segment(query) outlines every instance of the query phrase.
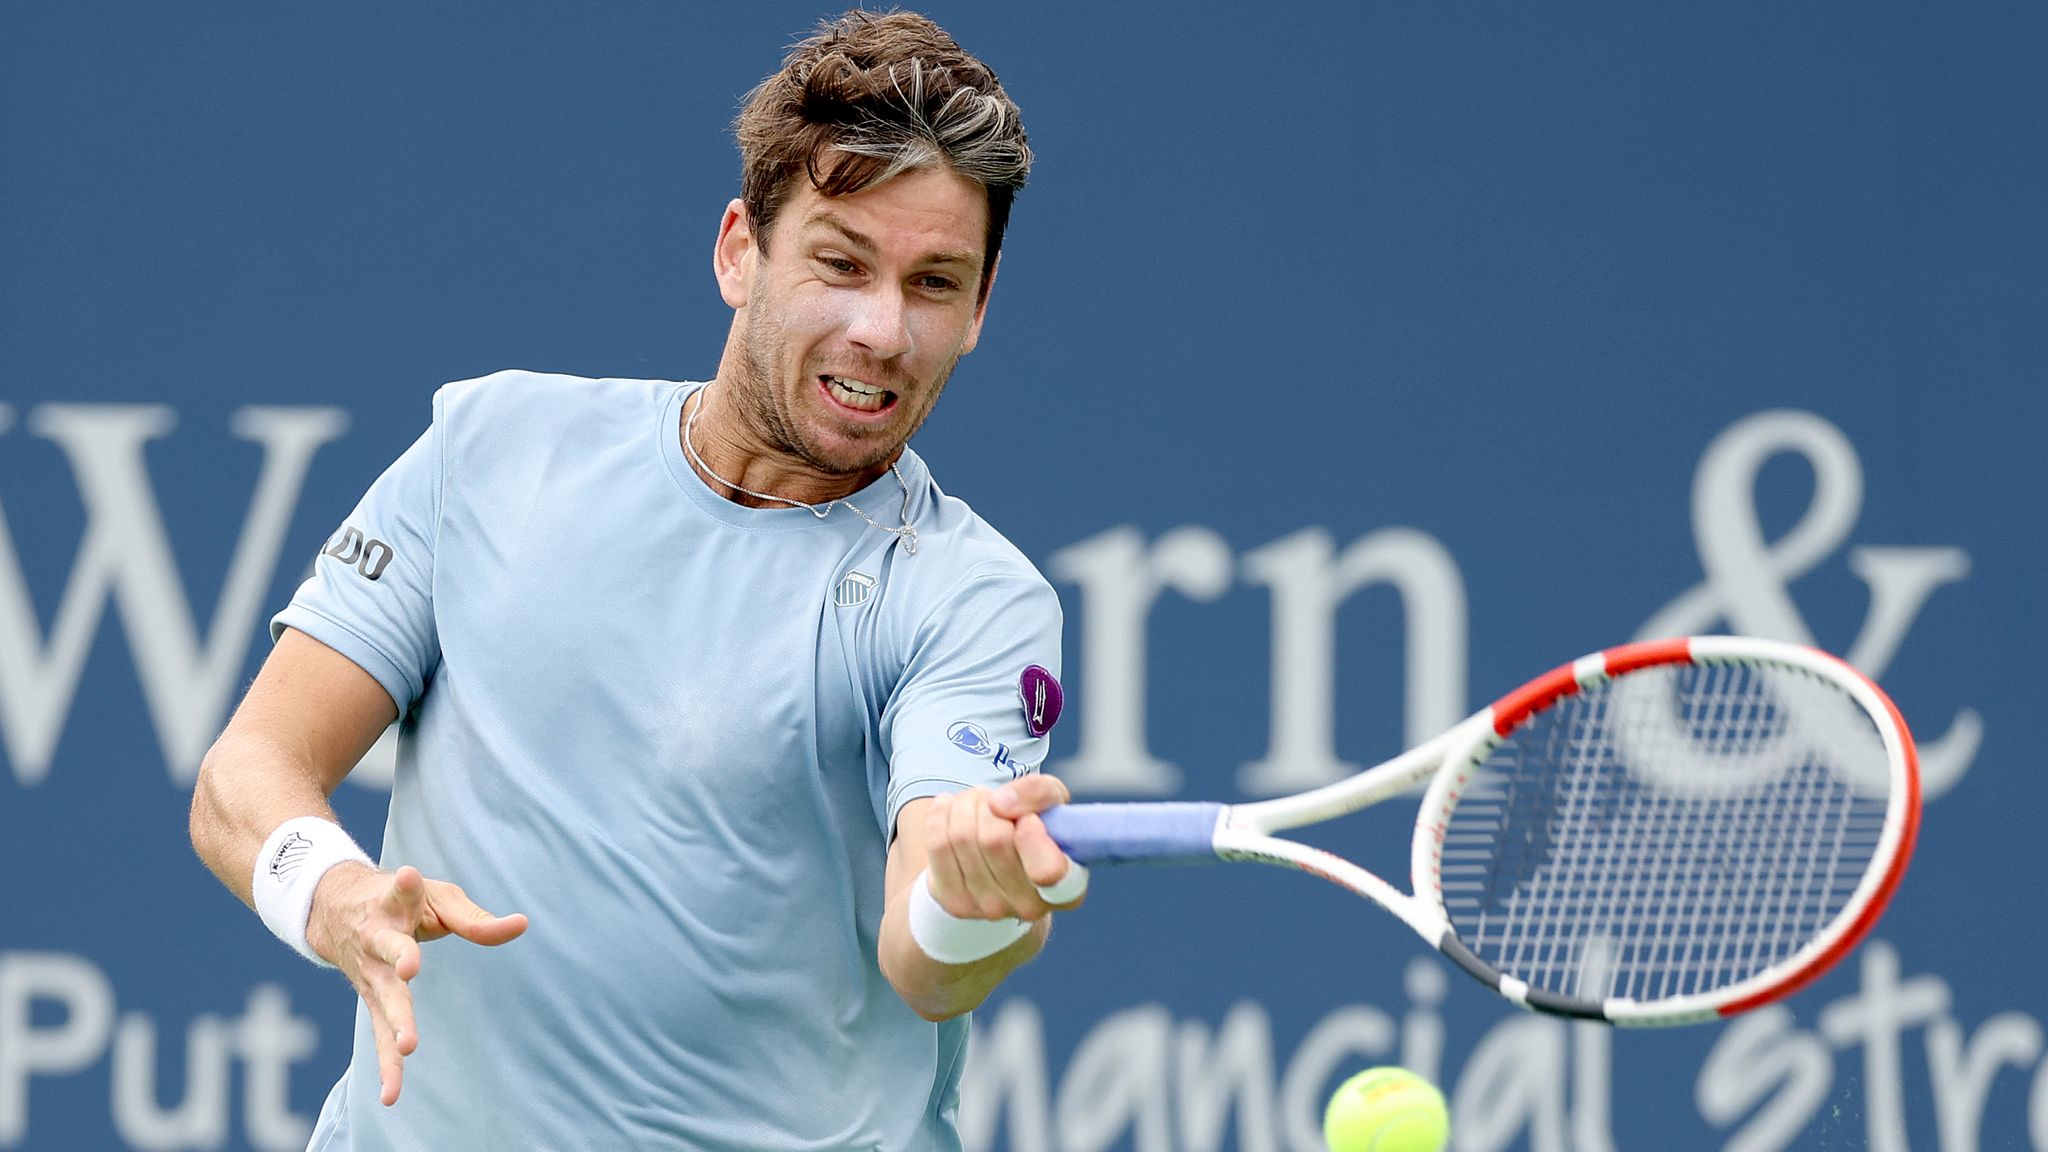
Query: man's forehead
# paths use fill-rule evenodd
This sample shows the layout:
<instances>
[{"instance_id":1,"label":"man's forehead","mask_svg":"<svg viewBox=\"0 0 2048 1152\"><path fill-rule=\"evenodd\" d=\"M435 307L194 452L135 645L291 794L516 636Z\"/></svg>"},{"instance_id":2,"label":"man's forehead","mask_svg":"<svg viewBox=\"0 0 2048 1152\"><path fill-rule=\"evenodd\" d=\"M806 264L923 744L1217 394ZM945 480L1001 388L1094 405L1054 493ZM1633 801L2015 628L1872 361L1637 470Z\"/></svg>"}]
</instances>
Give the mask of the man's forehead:
<instances>
[{"instance_id":1,"label":"man's forehead","mask_svg":"<svg viewBox=\"0 0 2048 1152\"><path fill-rule=\"evenodd\" d=\"M949 237L922 235L897 243L898 255L906 255L920 265L957 265L967 268L978 268L982 260L978 248L953 246ZM864 254L881 254L887 241L871 235L837 213L824 209L808 216L804 225L806 230L822 232L839 237Z\"/></svg>"},{"instance_id":2,"label":"man's forehead","mask_svg":"<svg viewBox=\"0 0 2048 1152\"><path fill-rule=\"evenodd\" d=\"M783 215L802 233L825 233L839 237L870 254L885 253L931 263L962 263L978 269L984 256L988 210L985 191L979 185L949 172L918 170L845 196L827 197L810 188L800 188Z\"/></svg>"}]
</instances>

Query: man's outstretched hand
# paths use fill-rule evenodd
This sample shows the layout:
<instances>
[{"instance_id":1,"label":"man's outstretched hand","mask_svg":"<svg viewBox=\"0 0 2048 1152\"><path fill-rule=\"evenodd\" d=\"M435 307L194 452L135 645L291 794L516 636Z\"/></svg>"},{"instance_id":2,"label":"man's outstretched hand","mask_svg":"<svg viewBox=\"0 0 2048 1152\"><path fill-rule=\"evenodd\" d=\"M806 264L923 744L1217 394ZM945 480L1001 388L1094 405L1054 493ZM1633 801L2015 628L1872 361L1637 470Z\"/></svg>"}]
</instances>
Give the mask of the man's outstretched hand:
<instances>
[{"instance_id":1,"label":"man's outstretched hand","mask_svg":"<svg viewBox=\"0 0 2048 1152\"><path fill-rule=\"evenodd\" d=\"M382 1104L393 1105L400 1094L404 1059L419 1046L409 984L422 965L419 943L453 935L476 944L495 946L514 939L528 928L525 915L494 916L478 906L453 883L428 879L409 864L389 873L346 862L329 870L317 886L307 929L308 942L317 954L336 965L347 977L370 1010L379 1064Z\"/></svg>"}]
</instances>

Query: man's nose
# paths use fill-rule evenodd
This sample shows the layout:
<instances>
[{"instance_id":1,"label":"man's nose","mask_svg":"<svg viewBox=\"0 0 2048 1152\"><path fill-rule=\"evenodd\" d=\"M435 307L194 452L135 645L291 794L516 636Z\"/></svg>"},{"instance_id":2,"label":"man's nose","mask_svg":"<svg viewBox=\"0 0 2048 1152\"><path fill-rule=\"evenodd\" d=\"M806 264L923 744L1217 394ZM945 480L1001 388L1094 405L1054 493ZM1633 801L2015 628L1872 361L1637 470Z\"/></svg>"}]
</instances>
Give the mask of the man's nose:
<instances>
[{"instance_id":1,"label":"man's nose","mask_svg":"<svg viewBox=\"0 0 2048 1152\"><path fill-rule=\"evenodd\" d=\"M853 317L848 334L850 339L867 349L878 359L890 360L912 350L912 338L908 323L908 308L901 292L893 288L878 287L863 294L858 313Z\"/></svg>"}]
</instances>

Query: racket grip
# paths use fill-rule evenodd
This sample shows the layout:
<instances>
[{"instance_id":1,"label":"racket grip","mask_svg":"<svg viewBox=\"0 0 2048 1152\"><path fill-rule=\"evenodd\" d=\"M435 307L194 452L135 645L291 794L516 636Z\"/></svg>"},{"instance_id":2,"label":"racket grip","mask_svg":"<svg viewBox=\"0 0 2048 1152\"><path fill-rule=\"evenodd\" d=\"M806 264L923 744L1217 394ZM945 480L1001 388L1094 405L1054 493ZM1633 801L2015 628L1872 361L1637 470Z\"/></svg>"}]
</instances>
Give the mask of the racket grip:
<instances>
[{"instance_id":1,"label":"racket grip","mask_svg":"<svg viewBox=\"0 0 2048 1152\"><path fill-rule=\"evenodd\" d=\"M1041 813L1046 830L1072 860L1083 864L1135 861L1214 860L1213 835L1224 806L1218 803L1177 802L1069 803Z\"/></svg>"}]
</instances>

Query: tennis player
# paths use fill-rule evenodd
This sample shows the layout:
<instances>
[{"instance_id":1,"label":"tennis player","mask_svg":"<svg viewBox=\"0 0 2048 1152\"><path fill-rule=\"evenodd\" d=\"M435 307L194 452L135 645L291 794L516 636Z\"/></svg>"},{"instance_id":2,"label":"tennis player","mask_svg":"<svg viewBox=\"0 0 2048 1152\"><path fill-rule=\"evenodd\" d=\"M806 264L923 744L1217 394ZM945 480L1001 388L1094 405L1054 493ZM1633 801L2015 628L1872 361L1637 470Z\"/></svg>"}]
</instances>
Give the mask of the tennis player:
<instances>
[{"instance_id":1,"label":"tennis player","mask_svg":"<svg viewBox=\"0 0 2048 1152\"><path fill-rule=\"evenodd\" d=\"M737 124L744 186L719 223L713 269L734 318L714 377L706 384L504 373L441 388L428 429L377 481L322 552L314 574L273 622L274 651L202 768L191 818L194 846L219 878L308 959L338 967L360 994L352 1062L325 1102L310 1146L323 1152L436 1149L951 1149L968 1011L1043 944L1051 908L1072 906L1069 866L1035 816L1067 794L1037 769L1058 710L1060 613L1054 592L1024 556L936 482L906 444L981 331L1006 220L1031 159L1017 109L990 70L922 16L851 14L823 26L750 95ZM326 798L392 719L401 720L399 759L379 866L338 826Z\"/></svg>"}]
</instances>

